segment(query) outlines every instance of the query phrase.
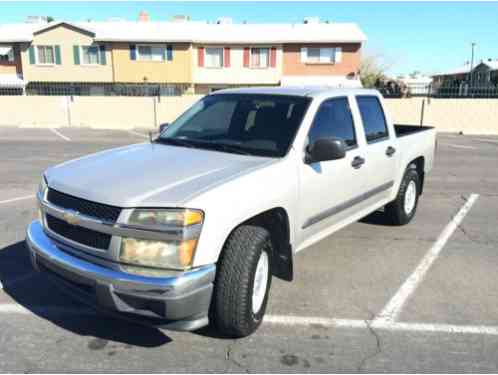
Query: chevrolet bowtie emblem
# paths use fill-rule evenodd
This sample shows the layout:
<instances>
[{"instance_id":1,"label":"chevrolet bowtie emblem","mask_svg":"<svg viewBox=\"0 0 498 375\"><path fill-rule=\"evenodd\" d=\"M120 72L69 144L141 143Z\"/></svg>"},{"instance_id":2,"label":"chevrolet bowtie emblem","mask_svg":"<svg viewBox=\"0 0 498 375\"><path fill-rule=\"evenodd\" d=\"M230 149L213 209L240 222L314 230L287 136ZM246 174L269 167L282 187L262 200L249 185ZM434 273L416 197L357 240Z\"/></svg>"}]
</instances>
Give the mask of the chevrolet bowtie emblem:
<instances>
[{"instance_id":1,"label":"chevrolet bowtie emblem","mask_svg":"<svg viewBox=\"0 0 498 375\"><path fill-rule=\"evenodd\" d=\"M63 217L64 220L68 223L72 225L77 225L79 222L80 221L77 212L64 212Z\"/></svg>"}]
</instances>

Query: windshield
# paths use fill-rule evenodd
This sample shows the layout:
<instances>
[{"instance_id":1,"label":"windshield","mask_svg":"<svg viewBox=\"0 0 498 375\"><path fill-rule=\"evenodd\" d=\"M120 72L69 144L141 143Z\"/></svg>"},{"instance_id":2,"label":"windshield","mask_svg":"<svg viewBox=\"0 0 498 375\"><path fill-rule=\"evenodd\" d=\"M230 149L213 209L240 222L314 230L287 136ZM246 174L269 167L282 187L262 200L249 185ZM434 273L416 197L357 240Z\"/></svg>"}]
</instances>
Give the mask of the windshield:
<instances>
[{"instance_id":1,"label":"windshield","mask_svg":"<svg viewBox=\"0 0 498 375\"><path fill-rule=\"evenodd\" d=\"M279 95L245 94L216 94L203 98L163 131L156 141L179 146L209 149L220 151L259 156L282 157L287 153L309 104L310 98Z\"/></svg>"}]
</instances>

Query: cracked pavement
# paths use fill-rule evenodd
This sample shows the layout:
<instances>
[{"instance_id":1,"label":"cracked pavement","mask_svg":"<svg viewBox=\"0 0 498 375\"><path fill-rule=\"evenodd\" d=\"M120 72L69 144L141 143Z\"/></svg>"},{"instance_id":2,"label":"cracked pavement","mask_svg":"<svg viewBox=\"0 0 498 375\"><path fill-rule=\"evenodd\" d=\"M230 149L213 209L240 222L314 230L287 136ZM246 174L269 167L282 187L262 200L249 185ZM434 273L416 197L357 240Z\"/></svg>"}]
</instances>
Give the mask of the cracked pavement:
<instances>
[{"instance_id":1,"label":"cracked pavement","mask_svg":"<svg viewBox=\"0 0 498 375\"><path fill-rule=\"evenodd\" d=\"M163 331L89 313L87 308L69 299L51 286L42 275L33 273L23 241L25 225L36 216L34 201L29 199L0 205L0 279L3 284L0 297L0 372L77 372L296 372L498 372L498 335L394 331L372 328L371 321L382 309L415 268L449 221L472 192L480 194L479 199L450 239L420 285L407 302L399 317L401 322L498 326L498 255L496 251L498 247L498 149L495 142L478 141L486 137L441 135L434 171L427 179L416 217L410 225L399 227L386 226L380 213L376 213L342 230L295 256L295 280L291 283L273 280L267 314L275 315L351 319L367 324L364 328L331 327L318 324L281 325L267 322L252 336L239 340L221 338L210 328L191 333ZM142 142L144 138L122 131L102 131L87 129L58 129L72 140L63 141L47 129L20 129L0 127L0 175L2 200L33 194L43 170L50 165L95 151L130 143ZM2 311L2 306L21 306L24 313ZM81 315L61 314L60 309L82 311ZM468 146L474 149L451 148L443 144Z\"/></svg>"}]
</instances>

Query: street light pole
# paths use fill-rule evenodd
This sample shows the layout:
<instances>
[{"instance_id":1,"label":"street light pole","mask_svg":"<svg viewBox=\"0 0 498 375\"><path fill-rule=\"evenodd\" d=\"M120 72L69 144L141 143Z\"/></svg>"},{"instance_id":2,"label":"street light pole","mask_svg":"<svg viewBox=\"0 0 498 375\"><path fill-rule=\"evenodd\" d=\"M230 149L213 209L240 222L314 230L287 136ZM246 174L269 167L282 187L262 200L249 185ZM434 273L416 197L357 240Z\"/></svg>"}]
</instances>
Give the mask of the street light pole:
<instances>
[{"instance_id":1,"label":"street light pole","mask_svg":"<svg viewBox=\"0 0 498 375\"><path fill-rule=\"evenodd\" d=\"M473 42L471 44L471 59L470 72L469 70L470 76L470 85L472 88L473 84L473 74L474 56L474 49L476 44L477 43Z\"/></svg>"}]
</instances>

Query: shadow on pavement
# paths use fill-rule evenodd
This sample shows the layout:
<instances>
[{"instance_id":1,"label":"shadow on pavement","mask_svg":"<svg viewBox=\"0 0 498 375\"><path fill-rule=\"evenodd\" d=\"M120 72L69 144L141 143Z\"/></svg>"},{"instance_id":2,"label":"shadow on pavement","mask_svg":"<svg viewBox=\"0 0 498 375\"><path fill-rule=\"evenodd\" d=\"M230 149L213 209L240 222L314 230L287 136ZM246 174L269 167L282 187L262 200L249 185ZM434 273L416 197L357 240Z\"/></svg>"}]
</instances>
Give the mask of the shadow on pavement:
<instances>
[{"instance_id":1,"label":"shadow on pavement","mask_svg":"<svg viewBox=\"0 0 498 375\"><path fill-rule=\"evenodd\" d=\"M88 342L88 348L92 350L103 349L108 341L120 342L130 346L151 347L157 347L173 341L160 330L153 327L136 324L97 313L88 315L89 309L85 306L75 301L53 286L45 275L36 273L30 262L29 253L24 241L21 241L0 249L0 279L3 285L3 290L15 302L42 318L47 320L60 327L81 336L90 336L94 338ZM67 310L79 310L83 311L80 315L74 313L68 314Z\"/></svg>"},{"instance_id":2,"label":"shadow on pavement","mask_svg":"<svg viewBox=\"0 0 498 375\"><path fill-rule=\"evenodd\" d=\"M383 211L378 210L380 211L376 211L361 219L359 222L367 224L383 226L392 226L392 225L386 217L386 216Z\"/></svg>"}]
</instances>

